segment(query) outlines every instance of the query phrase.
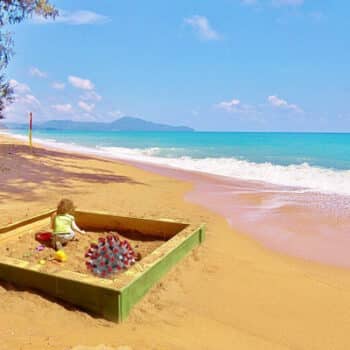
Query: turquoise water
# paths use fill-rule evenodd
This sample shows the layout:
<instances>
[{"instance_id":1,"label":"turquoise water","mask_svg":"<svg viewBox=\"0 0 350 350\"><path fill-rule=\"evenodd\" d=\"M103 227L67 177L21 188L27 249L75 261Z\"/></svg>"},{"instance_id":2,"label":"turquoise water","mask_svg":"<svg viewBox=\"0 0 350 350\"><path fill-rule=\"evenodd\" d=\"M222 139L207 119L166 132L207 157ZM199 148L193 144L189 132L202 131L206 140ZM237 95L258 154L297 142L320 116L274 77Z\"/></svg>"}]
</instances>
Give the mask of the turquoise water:
<instances>
[{"instance_id":1,"label":"turquoise water","mask_svg":"<svg viewBox=\"0 0 350 350\"><path fill-rule=\"evenodd\" d=\"M269 182L282 185L299 187L345 194L350 194L350 134L332 133L293 133L205 132L74 132L62 132L51 130L34 130L34 137L48 142L62 143L67 147L85 146L85 150L118 158L123 158L149 162L157 164L168 165L180 168L239 178ZM14 133L25 135L26 131L15 130Z\"/></svg>"},{"instance_id":2,"label":"turquoise water","mask_svg":"<svg viewBox=\"0 0 350 350\"><path fill-rule=\"evenodd\" d=\"M176 157L187 156L195 158L209 158L230 157L260 163L269 162L279 165L286 165L306 163L313 166L346 170L350 168L350 134L302 133L238 133L229 132L225 133L207 132L102 132L69 132L61 133L56 130L35 131L34 137L45 139L53 139L60 142L74 143L85 146L118 147L144 150L153 149L153 155L165 157Z\"/></svg>"}]
</instances>

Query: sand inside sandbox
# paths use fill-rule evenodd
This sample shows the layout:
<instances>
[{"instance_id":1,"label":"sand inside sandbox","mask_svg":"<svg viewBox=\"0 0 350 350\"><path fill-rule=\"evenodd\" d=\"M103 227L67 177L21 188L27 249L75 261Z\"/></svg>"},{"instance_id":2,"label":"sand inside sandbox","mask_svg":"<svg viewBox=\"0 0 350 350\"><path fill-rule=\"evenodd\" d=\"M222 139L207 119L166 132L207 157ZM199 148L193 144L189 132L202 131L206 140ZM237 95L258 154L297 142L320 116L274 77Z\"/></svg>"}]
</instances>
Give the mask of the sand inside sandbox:
<instances>
[{"instance_id":1,"label":"sand inside sandbox","mask_svg":"<svg viewBox=\"0 0 350 350\"><path fill-rule=\"evenodd\" d=\"M27 261L33 264L44 262L41 269L44 272L48 272L52 273L61 270L67 270L87 274L92 274L86 267L85 262L86 261L85 254L92 242L96 243L99 237L105 237L112 232L87 232L84 234L77 234L75 240L69 242L64 248L64 250L68 258L66 262L59 262L54 258L55 254L55 250L50 245L46 246L41 252L36 249L42 244L36 240L32 234L26 234L1 242L0 243L0 252L1 256L5 256ZM142 259L164 243L163 240L151 238L135 234L127 236L114 231L113 234L117 233L121 240L127 239L135 253L139 253ZM41 231L50 231L48 227L43 227ZM112 274L108 278L115 278L116 274Z\"/></svg>"}]
</instances>

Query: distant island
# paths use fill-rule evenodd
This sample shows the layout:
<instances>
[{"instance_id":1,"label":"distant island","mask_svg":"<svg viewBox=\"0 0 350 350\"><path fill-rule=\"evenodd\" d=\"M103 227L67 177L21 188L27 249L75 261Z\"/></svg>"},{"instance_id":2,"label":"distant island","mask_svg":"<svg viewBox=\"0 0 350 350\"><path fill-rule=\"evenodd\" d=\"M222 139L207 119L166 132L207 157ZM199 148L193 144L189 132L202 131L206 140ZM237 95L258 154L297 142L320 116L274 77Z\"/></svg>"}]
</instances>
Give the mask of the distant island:
<instances>
[{"instance_id":1,"label":"distant island","mask_svg":"<svg viewBox=\"0 0 350 350\"><path fill-rule=\"evenodd\" d=\"M70 131L178 131L193 132L194 129L184 126L173 126L155 123L138 118L126 116L108 123L98 122L81 122L69 120L52 120L39 124L35 124L35 129L55 130ZM5 123L6 126L11 129L24 129L28 128L28 124Z\"/></svg>"}]
</instances>

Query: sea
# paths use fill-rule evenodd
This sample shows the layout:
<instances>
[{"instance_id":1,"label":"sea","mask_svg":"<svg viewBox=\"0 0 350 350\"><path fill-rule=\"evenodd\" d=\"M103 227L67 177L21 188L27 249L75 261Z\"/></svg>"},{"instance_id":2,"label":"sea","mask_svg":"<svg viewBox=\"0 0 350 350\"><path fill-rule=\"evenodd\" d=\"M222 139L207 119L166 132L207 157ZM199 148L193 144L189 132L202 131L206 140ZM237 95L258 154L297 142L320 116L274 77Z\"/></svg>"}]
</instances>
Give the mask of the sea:
<instances>
[{"instance_id":1,"label":"sea","mask_svg":"<svg viewBox=\"0 0 350 350\"><path fill-rule=\"evenodd\" d=\"M279 185L298 187L302 189L330 193L350 195L350 133L293 133L227 132L100 132L75 131L39 130L34 132L34 138L41 142L69 149L113 157L169 166L186 170L196 171L238 179L261 181ZM27 130L8 130L12 133L26 137Z\"/></svg>"},{"instance_id":2,"label":"sea","mask_svg":"<svg viewBox=\"0 0 350 350\"><path fill-rule=\"evenodd\" d=\"M152 170L163 169L159 173L191 181L195 184L193 192L186 195L186 200L202 205L223 216L232 227L253 237L266 247L292 256L319 263L350 268L350 133L303 133L235 132L109 132L38 130L34 130L34 142L61 149L128 161L137 164L143 164L143 169ZM27 139L27 130L8 130L7 132L20 138Z\"/></svg>"}]
</instances>

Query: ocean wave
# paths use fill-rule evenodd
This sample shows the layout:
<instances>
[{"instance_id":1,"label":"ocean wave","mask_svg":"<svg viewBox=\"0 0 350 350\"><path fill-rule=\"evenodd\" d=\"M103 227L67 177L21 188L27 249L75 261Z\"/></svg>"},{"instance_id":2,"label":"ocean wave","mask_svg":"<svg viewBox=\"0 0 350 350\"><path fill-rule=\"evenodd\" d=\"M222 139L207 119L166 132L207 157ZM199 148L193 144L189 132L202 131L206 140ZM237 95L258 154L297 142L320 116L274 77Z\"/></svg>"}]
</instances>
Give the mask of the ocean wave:
<instances>
[{"instance_id":1,"label":"ocean wave","mask_svg":"<svg viewBox=\"0 0 350 350\"><path fill-rule=\"evenodd\" d=\"M257 163L234 158L204 158L198 159L189 157L167 158L149 155L146 150L131 149L114 147L100 147L101 151L109 156L126 159L144 162L192 171L201 172L234 178L264 182L291 187L296 187L306 189L302 191L312 190L327 193L335 193L344 195L350 195L350 170L337 170L312 166L307 163L298 164L285 166L277 165L267 162L263 163Z\"/></svg>"},{"instance_id":2,"label":"ocean wave","mask_svg":"<svg viewBox=\"0 0 350 350\"><path fill-rule=\"evenodd\" d=\"M298 188L302 191L312 191L324 193L331 193L343 195L350 195L350 170L337 170L329 168L324 168L312 166L305 162L301 164L294 164L285 166L273 164L269 162L261 163L253 162L232 157L226 158L195 158L186 156L172 157L163 157L164 149L157 147L143 149L139 148L109 147L87 147L75 144L70 144L58 142L51 139L34 139L35 142L61 149L89 154L117 159L121 159L141 162L191 171L206 173L233 178L263 182L290 187ZM14 135L22 140L27 137Z\"/></svg>"}]
</instances>

